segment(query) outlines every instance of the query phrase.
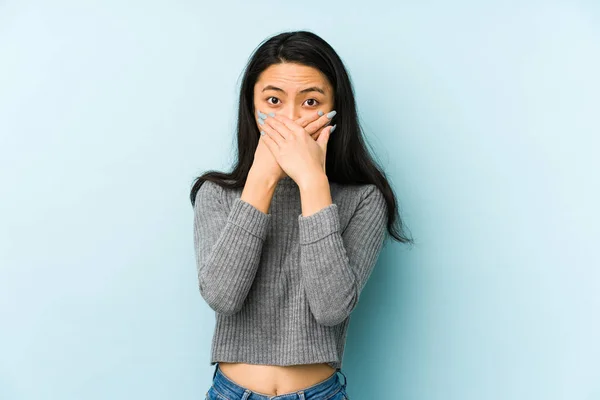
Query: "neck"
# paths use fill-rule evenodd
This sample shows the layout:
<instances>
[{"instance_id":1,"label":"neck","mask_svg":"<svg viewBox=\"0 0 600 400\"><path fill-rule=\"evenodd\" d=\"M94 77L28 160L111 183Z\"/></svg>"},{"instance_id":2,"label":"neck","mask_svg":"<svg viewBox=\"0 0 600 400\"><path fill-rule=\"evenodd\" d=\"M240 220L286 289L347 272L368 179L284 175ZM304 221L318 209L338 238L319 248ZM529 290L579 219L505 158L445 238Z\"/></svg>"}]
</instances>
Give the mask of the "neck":
<instances>
[{"instance_id":1,"label":"neck","mask_svg":"<svg viewBox=\"0 0 600 400\"><path fill-rule=\"evenodd\" d=\"M277 187L294 188L298 188L298 186L294 180L291 177L287 176L286 176L279 181Z\"/></svg>"}]
</instances>

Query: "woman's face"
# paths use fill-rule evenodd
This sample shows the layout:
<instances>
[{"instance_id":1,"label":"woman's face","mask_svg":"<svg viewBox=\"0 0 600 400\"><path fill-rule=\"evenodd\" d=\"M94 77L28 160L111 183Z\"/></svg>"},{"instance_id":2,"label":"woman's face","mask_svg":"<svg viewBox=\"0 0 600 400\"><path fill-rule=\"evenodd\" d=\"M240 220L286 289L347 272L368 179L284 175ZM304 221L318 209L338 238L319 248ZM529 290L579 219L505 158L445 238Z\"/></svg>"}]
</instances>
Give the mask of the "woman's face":
<instances>
[{"instance_id":1,"label":"woman's face","mask_svg":"<svg viewBox=\"0 0 600 400\"><path fill-rule=\"evenodd\" d=\"M318 69L295 63L281 63L272 65L261 73L254 87L254 114L258 110L264 113L273 112L277 115L282 115L294 120L320 110L326 113L333 110L333 89L328 80ZM258 121L256 125L260 128Z\"/></svg>"}]
</instances>

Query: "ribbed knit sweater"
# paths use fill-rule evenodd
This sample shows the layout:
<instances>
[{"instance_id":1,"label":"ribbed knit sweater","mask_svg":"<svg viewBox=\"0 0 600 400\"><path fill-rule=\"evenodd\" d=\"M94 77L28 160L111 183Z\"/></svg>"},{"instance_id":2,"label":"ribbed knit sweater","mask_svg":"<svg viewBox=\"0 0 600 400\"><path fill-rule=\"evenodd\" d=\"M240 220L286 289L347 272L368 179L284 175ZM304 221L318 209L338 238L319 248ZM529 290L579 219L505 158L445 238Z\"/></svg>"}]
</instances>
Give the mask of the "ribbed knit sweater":
<instances>
[{"instance_id":1,"label":"ribbed knit sweater","mask_svg":"<svg viewBox=\"0 0 600 400\"><path fill-rule=\"evenodd\" d=\"M345 185L329 182L333 203L308 216L302 216L300 190L294 180L287 176L277 183L268 214L264 213L240 198L243 189L228 189L206 180L197 192L194 210L194 241L200 295L215 312L216 322L211 348L211 366L219 362L237 362L286 366L298 364L327 363L337 370L341 370L349 318L376 263L386 237L387 205L381 192L374 184Z\"/></svg>"}]
</instances>

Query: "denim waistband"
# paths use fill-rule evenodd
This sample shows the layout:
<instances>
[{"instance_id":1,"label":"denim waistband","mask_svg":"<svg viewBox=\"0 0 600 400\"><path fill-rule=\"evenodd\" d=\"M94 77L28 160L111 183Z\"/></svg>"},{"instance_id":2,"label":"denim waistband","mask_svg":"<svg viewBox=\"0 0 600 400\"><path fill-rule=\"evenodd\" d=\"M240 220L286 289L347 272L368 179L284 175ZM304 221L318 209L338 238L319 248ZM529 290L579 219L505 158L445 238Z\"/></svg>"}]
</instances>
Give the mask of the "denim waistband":
<instances>
[{"instance_id":1,"label":"denim waistband","mask_svg":"<svg viewBox=\"0 0 600 400\"><path fill-rule=\"evenodd\" d=\"M309 387L289 393L274 396L252 391L234 382L223 374L217 362L213 377L213 387L218 393L227 398L233 398L243 400L249 399L252 400L293 400L298 399L305 400L325 398L338 392L342 388L346 388L346 377L339 369L328 378ZM341 373L344 377L344 383L341 385L337 372Z\"/></svg>"}]
</instances>

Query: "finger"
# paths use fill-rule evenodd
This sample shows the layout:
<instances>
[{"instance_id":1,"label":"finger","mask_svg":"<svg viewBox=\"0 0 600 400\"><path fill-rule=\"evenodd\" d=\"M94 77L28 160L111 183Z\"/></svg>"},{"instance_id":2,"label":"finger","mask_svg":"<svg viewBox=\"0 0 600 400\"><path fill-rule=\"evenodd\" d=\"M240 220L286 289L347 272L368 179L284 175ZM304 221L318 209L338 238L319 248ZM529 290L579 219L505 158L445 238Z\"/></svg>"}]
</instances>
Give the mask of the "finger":
<instances>
[{"instance_id":1,"label":"finger","mask_svg":"<svg viewBox=\"0 0 600 400\"><path fill-rule=\"evenodd\" d=\"M259 118L259 117L263 119L266 118L267 114L264 113L259 110L256 110L255 114L255 118Z\"/></svg>"},{"instance_id":2,"label":"finger","mask_svg":"<svg viewBox=\"0 0 600 400\"><path fill-rule=\"evenodd\" d=\"M328 125L332 122L332 118L335 116L336 112L335 110L323 115L316 120L308 124L305 128L307 131L312 132L313 130L317 130L318 128L323 127L330 126Z\"/></svg>"},{"instance_id":3,"label":"finger","mask_svg":"<svg viewBox=\"0 0 600 400\"><path fill-rule=\"evenodd\" d=\"M264 131L268 134L271 134L272 139L276 141L278 145L280 145L282 139L286 138L279 133L280 132L275 131L275 132L266 130L264 126L268 126L266 123L266 119L272 119L272 117L267 114L263 113L259 110L257 110L255 114L255 118L256 118L259 125L259 129ZM272 134L276 132L276 135Z\"/></svg>"},{"instance_id":4,"label":"finger","mask_svg":"<svg viewBox=\"0 0 600 400\"><path fill-rule=\"evenodd\" d=\"M264 142L271 152L276 159L277 160L279 152L279 148L276 142L266 134L262 135L259 140L263 140Z\"/></svg>"},{"instance_id":5,"label":"finger","mask_svg":"<svg viewBox=\"0 0 600 400\"><path fill-rule=\"evenodd\" d=\"M308 123L305 119L305 117L300 117L293 121L295 122L299 125L304 127L304 126L308 124Z\"/></svg>"},{"instance_id":6,"label":"finger","mask_svg":"<svg viewBox=\"0 0 600 400\"><path fill-rule=\"evenodd\" d=\"M268 124L266 122L262 125L260 129L265 132L265 136L269 137L278 147L283 146L286 140L278 131L274 129Z\"/></svg>"},{"instance_id":7,"label":"finger","mask_svg":"<svg viewBox=\"0 0 600 400\"><path fill-rule=\"evenodd\" d=\"M292 133L297 135L302 134L308 134L303 127L299 125L294 121L289 118L282 115L275 115L270 122L274 128L281 132L286 131L287 136L285 136L287 140ZM269 120L269 118L266 119Z\"/></svg>"},{"instance_id":8,"label":"finger","mask_svg":"<svg viewBox=\"0 0 600 400\"><path fill-rule=\"evenodd\" d=\"M324 133L328 129L330 129L329 126L329 122L326 126L320 129L318 129L313 133L311 135L312 138L316 140L320 137L320 135ZM334 128L330 128L332 129Z\"/></svg>"},{"instance_id":9,"label":"finger","mask_svg":"<svg viewBox=\"0 0 600 400\"><path fill-rule=\"evenodd\" d=\"M311 113L302 117L301 117L294 121L299 125L303 127L305 127L310 123L314 121L320 117L323 113L323 112L319 110Z\"/></svg>"},{"instance_id":10,"label":"finger","mask_svg":"<svg viewBox=\"0 0 600 400\"><path fill-rule=\"evenodd\" d=\"M294 132L283 122L284 118L296 129L303 129L288 118L278 115L273 116L269 115L265 120L265 125L268 125L275 131L284 139L288 139Z\"/></svg>"},{"instance_id":11,"label":"finger","mask_svg":"<svg viewBox=\"0 0 600 400\"><path fill-rule=\"evenodd\" d=\"M295 122L304 127L310 122L306 118L302 117L295 120ZM320 134L321 132L321 130L317 129L313 132L311 132L305 129L305 130L312 138L316 140Z\"/></svg>"},{"instance_id":12,"label":"finger","mask_svg":"<svg viewBox=\"0 0 600 400\"><path fill-rule=\"evenodd\" d=\"M318 139L317 142L323 152L324 156L326 155L327 147L331 133L332 130L334 129L335 125L333 126L329 126L322 129L322 133Z\"/></svg>"}]
</instances>

